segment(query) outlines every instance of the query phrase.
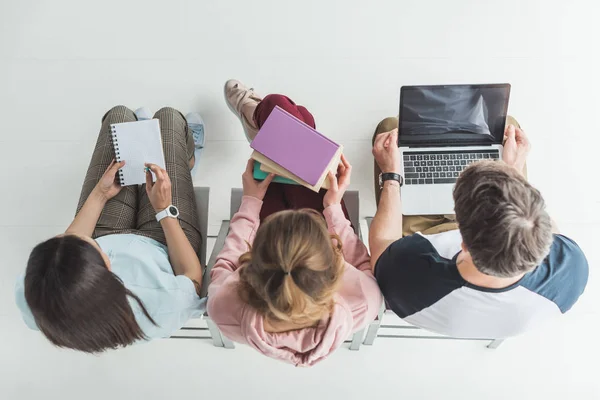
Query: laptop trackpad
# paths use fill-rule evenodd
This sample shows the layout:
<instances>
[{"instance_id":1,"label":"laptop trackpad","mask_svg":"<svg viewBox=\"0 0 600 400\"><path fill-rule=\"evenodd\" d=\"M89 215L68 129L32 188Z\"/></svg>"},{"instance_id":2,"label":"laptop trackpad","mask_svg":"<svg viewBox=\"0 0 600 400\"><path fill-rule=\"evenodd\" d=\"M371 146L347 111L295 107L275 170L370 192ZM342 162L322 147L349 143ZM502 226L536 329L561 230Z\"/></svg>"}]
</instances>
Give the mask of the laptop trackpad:
<instances>
[{"instance_id":1,"label":"laptop trackpad","mask_svg":"<svg viewBox=\"0 0 600 400\"><path fill-rule=\"evenodd\" d=\"M403 215L425 215L454 214L454 207L452 195L454 184L439 184L437 185L416 185L404 186L402 190Z\"/></svg>"}]
</instances>

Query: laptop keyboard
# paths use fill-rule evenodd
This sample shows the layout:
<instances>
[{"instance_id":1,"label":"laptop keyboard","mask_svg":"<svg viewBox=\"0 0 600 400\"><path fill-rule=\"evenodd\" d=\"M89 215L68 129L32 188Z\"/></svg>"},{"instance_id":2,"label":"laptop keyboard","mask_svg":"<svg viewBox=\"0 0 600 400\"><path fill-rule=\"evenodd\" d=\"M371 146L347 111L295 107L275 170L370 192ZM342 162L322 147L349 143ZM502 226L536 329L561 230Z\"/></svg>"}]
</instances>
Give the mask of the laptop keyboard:
<instances>
[{"instance_id":1,"label":"laptop keyboard","mask_svg":"<svg viewBox=\"0 0 600 400\"><path fill-rule=\"evenodd\" d=\"M474 162L482 160L499 160L499 150L481 150L467 151L461 150L459 151L446 151L416 152L406 151L403 153L404 159L404 182L406 185L427 184L451 184L455 183L461 172L469 165Z\"/></svg>"}]
</instances>

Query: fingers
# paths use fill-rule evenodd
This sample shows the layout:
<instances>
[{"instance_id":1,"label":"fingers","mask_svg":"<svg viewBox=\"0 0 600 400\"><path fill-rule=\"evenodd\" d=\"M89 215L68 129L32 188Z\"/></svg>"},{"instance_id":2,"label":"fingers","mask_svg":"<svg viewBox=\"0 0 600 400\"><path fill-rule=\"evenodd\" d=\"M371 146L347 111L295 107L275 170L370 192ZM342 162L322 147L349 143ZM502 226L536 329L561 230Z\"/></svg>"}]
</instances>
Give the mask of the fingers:
<instances>
[{"instance_id":1,"label":"fingers","mask_svg":"<svg viewBox=\"0 0 600 400\"><path fill-rule=\"evenodd\" d=\"M373 147L375 151L381 151L386 150L391 148L394 149L397 147L398 133L398 129L391 130L393 131L380 134L377 136Z\"/></svg>"},{"instance_id":2,"label":"fingers","mask_svg":"<svg viewBox=\"0 0 600 400\"><path fill-rule=\"evenodd\" d=\"M344 189L349 186L351 179L352 170L352 166L348 166L345 171L345 173L340 176L338 180L339 187Z\"/></svg>"},{"instance_id":3,"label":"fingers","mask_svg":"<svg viewBox=\"0 0 600 400\"><path fill-rule=\"evenodd\" d=\"M338 191L339 189L337 179L335 175L332 171L329 171L328 174L327 179L329 180L330 184L330 190Z\"/></svg>"},{"instance_id":4,"label":"fingers","mask_svg":"<svg viewBox=\"0 0 600 400\"><path fill-rule=\"evenodd\" d=\"M165 175L167 175L166 171L162 169L162 168L155 164L150 163L146 163L145 166L149 168L156 176L157 177L157 181L165 179Z\"/></svg>"},{"instance_id":5,"label":"fingers","mask_svg":"<svg viewBox=\"0 0 600 400\"><path fill-rule=\"evenodd\" d=\"M268 187L275 177L276 175L272 173L271 173L258 185L265 189Z\"/></svg>"},{"instance_id":6,"label":"fingers","mask_svg":"<svg viewBox=\"0 0 600 400\"><path fill-rule=\"evenodd\" d=\"M152 189L154 185L153 181L152 174L148 169L145 174L146 181L146 185L145 187L148 197L150 197L152 190Z\"/></svg>"},{"instance_id":7,"label":"fingers","mask_svg":"<svg viewBox=\"0 0 600 400\"><path fill-rule=\"evenodd\" d=\"M509 125L508 125L505 131L506 140L515 140L515 127L511 124Z\"/></svg>"},{"instance_id":8,"label":"fingers","mask_svg":"<svg viewBox=\"0 0 600 400\"><path fill-rule=\"evenodd\" d=\"M148 194L153 186L153 184L152 173L148 170L147 169L145 174L146 182L146 190Z\"/></svg>"},{"instance_id":9,"label":"fingers","mask_svg":"<svg viewBox=\"0 0 600 400\"><path fill-rule=\"evenodd\" d=\"M342 160L343 170L340 174L339 179L340 183L347 181L349 181L351 175L352 167L351 165L344 155L342 155L341 162Z\"/></svg>"},{"instance_id":10,"label":"fingers","mask_svg":"<svg viewBox=\"0 0 600 400\"><path fill-rule=\"evenodd\" d=\"M529 141L527 136L525 132L520 128L515 128L515 137L518 143L519 142L528 145L529 145Z\"/></svg>"},{"instance_id":11,"label":"fingers","mask_svg":"<svg viewBox=\"0 0 600 400\"><path fill-rule=\"evenodd\" d=\"M351 168L351 165L343 153L341 156L341 161L344 167L347 168Z\"/></svg>"},{"instance_id":12,"label":"fingers","mask_svg":"<svg viewBox=\"0 0 600 400\"><path fill-rule=\"evenodd\" d=\"M125 161L116 162L114 159L112 161L106 170L108 174L113 175L115 175L119 169L123 167L125 165Z\"/></svg>"},{"instance_id":13,"label":"fingers","mask_svg":"<svg viewBox=\"0 0 600 400\"><path fill-rule=\"evenodd\" d=\"M345 165L341 162L340 162L337 167L337 176L340 176L344 174L346 170L346 169Z\"/></svg>"},{"instance_id":14,"label":"fingers","mask_svg":"<svg viewBox=\"0 0 600 400\"><path fill-rule=\"evenodd\" d=\"M396 149L398 146L398 129L395 129L391 132L390 137L390 145L393 145Z\"/></svg>"},{"instance_id":15,"label":"fingers","mask_svg":"<svg viewBox=\"0 0 600 400\"><path fill-rule=\"evenodd\" d=\"M252 174L253 173L254 163L255 162L254 160L250 158L247 163L246 170L244 171L248 174Z\"/></svg>"},{"instance_id":16,"label":"fingers","mask_svg":"<svg viewBox=\"0 0 600 400\"><path fill-rule=\"evenodd\" d=\"M374 149L381 150L384 148L384 144L385 144L389 137L389 133L391 132L387 132L378 135L375 140L374 146Z\"/></svg>"}]
</instances>

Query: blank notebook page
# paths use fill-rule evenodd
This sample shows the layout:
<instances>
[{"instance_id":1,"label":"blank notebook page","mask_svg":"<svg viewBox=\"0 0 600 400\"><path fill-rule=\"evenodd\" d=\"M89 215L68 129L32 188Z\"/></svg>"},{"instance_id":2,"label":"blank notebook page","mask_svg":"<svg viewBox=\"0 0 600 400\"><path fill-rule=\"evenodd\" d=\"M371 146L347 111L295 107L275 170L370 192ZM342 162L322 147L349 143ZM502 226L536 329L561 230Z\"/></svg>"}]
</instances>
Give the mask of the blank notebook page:
<instances>
[{"instance_id":1,"label":"blank notebook page","mask_svg":"<svg viewBox=\"0 0 600 400\"><path fill-rule=\"evenodd\" d=\"M153 163L165 169L165 160L163 150L159 120L157 119L113 124L111 126L114 148L117 161L125 160L126 164L123 168L119 170L121 185L124 186L144 184L146 182L145 173L145 163ZM154 181L157 179L153 176Z\"/></svg>"}]
</instances>

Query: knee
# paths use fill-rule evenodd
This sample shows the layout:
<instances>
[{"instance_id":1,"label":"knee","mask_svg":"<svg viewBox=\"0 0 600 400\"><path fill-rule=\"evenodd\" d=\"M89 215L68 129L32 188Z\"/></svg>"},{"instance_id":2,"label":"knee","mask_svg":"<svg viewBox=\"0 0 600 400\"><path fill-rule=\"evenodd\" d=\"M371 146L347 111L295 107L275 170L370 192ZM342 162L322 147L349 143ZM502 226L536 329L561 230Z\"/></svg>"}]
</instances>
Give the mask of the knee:
<instances>
[{"instance_id":1,"label":"knee","mask_svg":"<svg viewBox=\"0 0 600 400\"><path fill-rule=\"evenodd\" d=\"M160 109L155 113L154 118L158 118L170 115L171 116L181 116L181 113L177 110L171 107L164 107Z\"/></svg>"},{"instance_id":2,"label":"knee","mask_svg":"<svg viewBox=\"0 0 600 400\"><path fill-rule=\"evenodd\" d=\"M262 114L267 114L264 116L268 116L275 107L279 107L290 113L295 114L297 107L295 103L285 95L275 94L269 94L262 99L257 107Z\"/></svg>"},{"instance_id":3,"label":"knee","mask_svg":"<svg viewBox=\"0 0 600 400\"><path fill-rule=\"evenodd\" d=\"M390 131L394 129L398 128L398 118L396 117L388 117L383 120L378 124L376 129L372 140L372 144L373 144L377 136L381 133L389 132Z\"/></svg>"},{"instance_id":4,"label":"knee","mask_svg":"<svg viewBox=\"0 0 600 400\"><path fill-rule=\"evenodd\" d=\"M113 107L109 110L107 112L102 119L103 121L108 119L111 123L128 122L135 121L136 119L134 112L126 107L122 105L118 105Z\"/></svg>"}]
</instances>

